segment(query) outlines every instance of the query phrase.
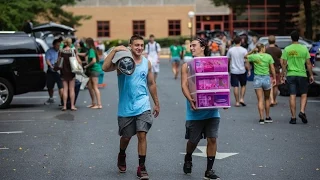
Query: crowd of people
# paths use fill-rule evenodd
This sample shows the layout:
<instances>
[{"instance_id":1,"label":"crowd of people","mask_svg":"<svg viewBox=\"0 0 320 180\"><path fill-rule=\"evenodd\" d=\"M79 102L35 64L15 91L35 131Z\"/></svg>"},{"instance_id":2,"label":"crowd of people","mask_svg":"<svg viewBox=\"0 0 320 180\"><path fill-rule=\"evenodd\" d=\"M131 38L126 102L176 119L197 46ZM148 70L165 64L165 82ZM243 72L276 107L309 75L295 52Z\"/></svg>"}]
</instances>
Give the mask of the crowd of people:
<instances>
[{"instance_id":1,"label":"crowd of people","mask_svg":"<svg viewBox=\"0 0 320 180\"><path fill-rule=\"evenodd\" d=\"M73 42L72 38L67 38L63 39L63 37L53 40L53 46L46 53L46 62L48 67L47 74L47 87L49 95L49 99L44 103L48 105L54 103L53 92L54 86L56 83L59 90L59 94L61 101L59 105L62 107L61 111L66 111L68 107L73 111L78 110L75 106L76 93L75 89L76 77L76 73L73 72L71 67L70 58L74 57L84 70L83 74L79 75L89 79L86 85L87 85L91 99L91 103L87 108L98 109L102 109L100 90L98 88L98 77L102 71L101 66L99 63L100 60L104 60L104 48L96 44L92 38L88 38L84 40Z\"/></svg>"},{"instance_id":2,"label":"crowd of people","mask_svg":"<svg viewBox=\"0 0 320 180\"><path fill-rule=\"evenodd\" d=\"M186 128L185 139L187 139L186 152L184 159L183 172L190 175L193 166L192 155L201 139L207 138L207 166L204 173L204 179L214 180L220 178L213 169L217 148L217 142L220 119L219 109L198 110L189 90L187 77L188 69L187 63L194 57L215 56L226 55L229 59L230 83L233 88L235 99L235 107L246 106L245 97L247 78L251 73L250 68L254 66L254 78L253 85L257 97L259 114L259 124L274 122L270 116L270 107L277 105L277 86L285 82L289 84L291 117L289 124L296 124L296 95L299 90L301 94L301 103L299 115L303 123L308 123L305 111L307 96L308 84L313 82L310 59L307 48L298 43L299 34L295 31L291 33L292 43L282 51L277 47L274 35L269 37L269 44L268 48L261 44L255 44L246 48L242 45L243 41L241 37L234 37L232 46L218 49L204 38L198 38L191 40L187 40L182 47L177 42L170 47L170 59L174 76L176 80L181 69L181 89L186 99ZM95 45L92 38L87 38L84 42L80 42L73 46L71 40L67 38L62 42L55 39L52 49L48 50L46 57L48 68L48 89L51 103L53 92L53 85L57 83L62 100L63 112L67 107L67 100L70 96L71 110L76 110L74 103L74 91L75 75L71 70L69 59L74 56L86 71L89 78L88 87L92 102L89 108L98 109L102 108L100 93L97 84L98 73L102 70L106 72L116 71L118 80L119 95L118 110L118 122L120 139L117 165L120 173L125 173L127 169L126 160L126 150L132 137L137 135L138 141L138 156L139 162L136 175L140 179L149 179L145 163L147 151L147 135L153 123L152 114L155 119L160 114L160 105L157 93L156 79L160 71L159 62L161 47L154 39L154 35L150 35L148 44L144 44L144 38L138 35L130 37L129 47L119 46L112 49L105 58L103 51ZM114 62L115 55L120 52L125 52L133 59L136 65L135 70L130 76L121 73ZM149 93L153 100L155 107L151 108ZM99 59L104 61L102 66L98 64ZM182 59L184 63L180 66ZM306 71L310 74L308 78Z\"/></svg>"}]
</instances>

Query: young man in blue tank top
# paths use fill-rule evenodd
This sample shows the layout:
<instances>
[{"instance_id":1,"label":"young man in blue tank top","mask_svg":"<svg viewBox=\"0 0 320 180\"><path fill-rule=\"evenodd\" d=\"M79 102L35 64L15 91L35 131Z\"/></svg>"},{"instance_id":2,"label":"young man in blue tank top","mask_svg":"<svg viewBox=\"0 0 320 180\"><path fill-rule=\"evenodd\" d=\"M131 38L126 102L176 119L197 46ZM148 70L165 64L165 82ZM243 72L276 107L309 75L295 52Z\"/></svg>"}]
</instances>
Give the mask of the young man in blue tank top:
<instances>
[{"instance_id":1,"label":"young man in blue tank top","mask_svg":"<svg viewBox=\"0 0 320 180\"><path fill-rule=\"evenodd\" d=\"M131 76L123 74L117 69L116 65L111 62L117 51L128 51L128 48L121 46L115 47L106 58L102 68L106 72L117 70L118 74L119 101L118 108L118 120L120 140L120 151L118 155L118 163L117 165L121 173L126 172L126 155L125 151L129 143L132 136L137 135L138 139L138 143L139 165L137 171L137 177L140 179L149 179L149 177L145 165L146 153L147 145L146 136L151 127L153 122L148 92L148 89L153 99L155 105L153 110L153 114L155 118L159 115L160 108L157 94L157 90L152 71L151 63L142 55L144 48L144 41L142 37L138 35L133 35L130 40L130 47L136 66L134 73Z\"/></svg>"},{"instance_id":2,"label":"young man in blue tank top","mask_svg":"<svg viewBox=\"0 0 320 180\"><path fill-rule=\"evenodd\" d=\"M188 87L188 82L187 78L188 74L188 66L185 62L182 67L181 74L181 84L183 93L187 100L186 107L186 133L185 138L188 139L185 158L184 163L183 170L185 174L190 174L192 170L192 154L196 148L201 138L207 138L207 170L206 168L204 179L211 180L215 180L219 178L212 169L215 158L217 147L216 138L217 140L220 120L220 115L218 109L208 110L197 110L195 105L195 101L192 97ZM205 39L198 38L195 40L193 40L190 46L193 57L197 57L210 56L211 53L209 48Z\"/></svg>"}]
</instances>

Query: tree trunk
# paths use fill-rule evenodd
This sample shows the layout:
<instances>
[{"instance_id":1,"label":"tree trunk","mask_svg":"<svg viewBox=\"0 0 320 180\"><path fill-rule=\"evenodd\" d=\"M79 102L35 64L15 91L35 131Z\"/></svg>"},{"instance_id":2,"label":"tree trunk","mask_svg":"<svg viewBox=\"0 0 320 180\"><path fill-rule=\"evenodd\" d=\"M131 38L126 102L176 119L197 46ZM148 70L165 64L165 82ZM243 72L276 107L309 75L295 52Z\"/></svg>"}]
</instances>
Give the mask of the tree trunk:
<instances>
[{"instance_id":1,"label":"tree trunk","mask_svg":"<svg viewBox=\"0 0 320 180\"><path fill-rule=\"evenodd\" d=\"M280 0L280 12L279 27L279 35L282 35L283 36L287 34L286 31L286 0Z\"/></svg>"},{"instance_id":2,"label":"tree trunk","mask_svg":"<svg viewBox=\"0 0 320 180\"><path fill-rule=\"evenodd\" d=\"M303 0L304 4L305 19L306 24L305 37L309 39L312 39L313 36L312 25L313 27L312 22L312 13L311 4L311 0Z\"/></svg>"}]
</instances>

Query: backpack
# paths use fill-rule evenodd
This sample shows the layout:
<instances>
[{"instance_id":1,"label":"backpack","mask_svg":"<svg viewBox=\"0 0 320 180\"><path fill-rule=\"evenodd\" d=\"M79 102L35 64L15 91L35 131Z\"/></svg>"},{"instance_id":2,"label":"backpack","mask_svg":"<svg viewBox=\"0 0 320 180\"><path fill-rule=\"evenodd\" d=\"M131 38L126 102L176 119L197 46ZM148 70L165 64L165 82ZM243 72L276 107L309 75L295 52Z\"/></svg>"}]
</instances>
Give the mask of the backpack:
<instances>
[{"instance_id":1,"label":"backpack","mask_svg":"<svg viewBox=\"0 0 320 180\"><path fill-rule=\"evenodd\" d=\"M158 44L159 43L155 42L155 49L158 54L158 47L157 49ZM150 53L150 44L148 42L148 53Z\"/></svg>"}]
</instances>

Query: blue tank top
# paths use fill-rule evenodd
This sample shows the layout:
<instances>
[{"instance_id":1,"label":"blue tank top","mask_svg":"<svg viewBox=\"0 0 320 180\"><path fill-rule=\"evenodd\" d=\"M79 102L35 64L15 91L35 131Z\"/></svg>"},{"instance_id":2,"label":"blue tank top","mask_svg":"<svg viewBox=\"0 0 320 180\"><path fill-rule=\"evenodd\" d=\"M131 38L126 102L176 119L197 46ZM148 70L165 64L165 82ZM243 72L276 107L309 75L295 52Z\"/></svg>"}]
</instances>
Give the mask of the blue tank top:
<instances>
[{"instance_id":1,"label":"blue tank top","mask_svg":"<svg viewBox=\"0 0 320 180\"><path fill-rule=\"evenodd\" d=\"M218 109L214 109L206 110L207 109L201 110L195 110L197 111L192 110L192 109L188 100L187 99L186 106L186 119L187 121L194 120L203 120L211 118L220 118L220 114Z\"/></svg>"},{"instance_id":2,"label":"blue tank top","mask_svg":"<svg viewBox=\"0 0 320 180\"><path fill-rule=\"evenodd\" d=\"M151 109L148 92L147 83L148 65L148 61L144 56L140 64L136 64L136 68L134 72L131 76L120 74L118 76L119 101L118 106L118 116L123 117L137 116L148 110L152 110Z\"/></svg>"}]
</instances>

